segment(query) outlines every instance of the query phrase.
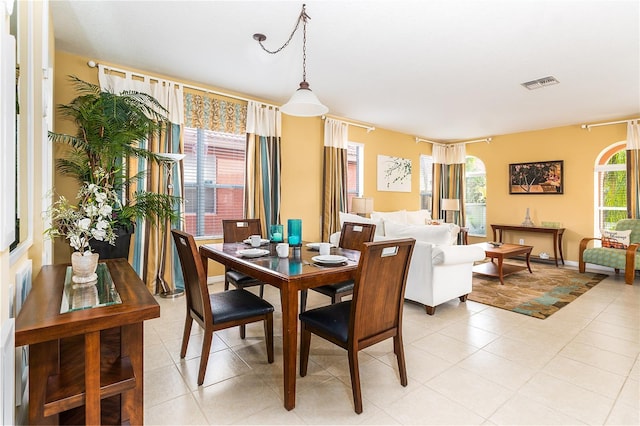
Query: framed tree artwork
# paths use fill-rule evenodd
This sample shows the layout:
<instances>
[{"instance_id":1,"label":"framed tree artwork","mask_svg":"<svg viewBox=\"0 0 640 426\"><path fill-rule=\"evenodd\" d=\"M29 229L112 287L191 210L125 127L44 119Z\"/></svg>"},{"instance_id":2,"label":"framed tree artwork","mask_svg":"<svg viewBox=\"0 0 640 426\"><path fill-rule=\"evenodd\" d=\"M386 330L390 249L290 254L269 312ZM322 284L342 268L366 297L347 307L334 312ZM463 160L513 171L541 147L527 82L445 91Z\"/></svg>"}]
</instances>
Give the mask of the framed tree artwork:
<instances>
[{"instance_id":1,"label":"framed tree artwork","mask_svg":"<svg viewBox=\"0 0 640 426\"><path fill-rule=\"evenodd\" d=\"M411 192L411 179L412 165L410 159L382 155L378 155L377 162L377 187L378 191Z\"/></svg>"},{"instance_id":2,"label":"framed tree artwork","mask_svg":"<svg viewBox=\"0 0 640 426\"><path fill-rule=\"evenodd\" d=\"M509 194L564 194L563 163L562 159L555 161L517 163L509 164Z\"/></svg>"}]
</instances>

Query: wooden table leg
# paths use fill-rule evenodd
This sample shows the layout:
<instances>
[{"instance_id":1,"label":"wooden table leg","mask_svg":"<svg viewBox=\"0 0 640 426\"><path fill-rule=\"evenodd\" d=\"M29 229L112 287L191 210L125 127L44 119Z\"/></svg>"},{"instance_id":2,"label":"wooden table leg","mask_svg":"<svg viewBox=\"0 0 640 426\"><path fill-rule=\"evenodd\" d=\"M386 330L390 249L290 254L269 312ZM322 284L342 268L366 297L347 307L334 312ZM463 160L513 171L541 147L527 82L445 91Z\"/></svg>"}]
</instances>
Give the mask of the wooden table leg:
<instances>
[{"instance_id":1,"label":"wooden table leg","mask_svg":"<svg viewBox=\"0 0 640 426\"><path fill-rule=\"evenodd\" d=\"M284 384L284 405L287 410L292 410L295 406L296 371L297 361L297 336L298 310L297 297L298 293L296 289L292 289L288 284L281 288L282 319L283 325L283 362Z\"/></svg>"},{"instance_id":2,"label":"wooden table leg","mask_svg":"<svg viewBox=\"0 0 640 426\"><path fill-rule=\"evenodd\" d=\"M526 254L526 261L527 267L530 273L532 273L532 270L530 266L530 258L531 250L529 250ZM557 260L556 261L557 263Z\"/></svg>"},{"instance_id":3,"label":"wooden table leg","mask_svg":"<svg viewBox=\"0 0 640 426\"><path fill-rule=\"evenodd\" d=\"M58 415L44 417L44 408L47 388L47 384L49 376L58 373L59 359L59 340L33 344L29 346L29 416L28 423L41 425L46 424L59 424Z\"/></svg>"},{"instance_id":4,"label":"wooden table leg","mask_svg":"<svg viewBox=\"0 0 640 426\"><path fill-rule=\"evenodd\" d=\"M143 380L138 380L137 378L142 378L144 373L144 354L143 356L144 327L142 322L122 326L120 331L121 335L121 346L120 350L121 356L128 356L131 362L133 373L136 378L136 382L135 388L121 395L121 422L133 425L140 425L144 424L143 400L143 393L144 385Z\"/></svg>"},{"instance_id":5,"label":"wooden table leg","mask_svg":"<svg viewBox=\"0 0 640 426\"><path fill-rule=\"evenodd\" d=\"M499 280L501 285L504 285L503 268L503 256L499 256L497 257L498 263L498 270Z\"/></svg>"},{"instance_id":6,"label":"wooden table leg","mask_svg":"<svg viewBox=\"0 0 640 426\"><path fill-rule=\"evenodd\" d=\"M564 261L562 243L563 233L560 233L558 237L558 243L557 245L559 250L560 256L561 261L564 266L565 262Z\"/></svg>"},{"instance_id":7,"label":"wooden table leg","mask_svg":"<svg viewBox=\"0 0 640 426\"><path fill-rule=\"evenodd\" d=\"M553 235L553 242L554 254L555 264L557 268L559 266L558 261L558 251L557 253L558 247L558 235L559 234L555 233Z\"/></svg>"},{"instance_id":8,"label":"wooden table leg","mask_svg":"<svg viewBox=\"0 0 640 426\"><path fill-rule=\"evenodd\" d=\"M101 424L100 403L100 331L94 331L85 334L85 423L89 425L96 425Z\"/></svg>"}]
</instances>

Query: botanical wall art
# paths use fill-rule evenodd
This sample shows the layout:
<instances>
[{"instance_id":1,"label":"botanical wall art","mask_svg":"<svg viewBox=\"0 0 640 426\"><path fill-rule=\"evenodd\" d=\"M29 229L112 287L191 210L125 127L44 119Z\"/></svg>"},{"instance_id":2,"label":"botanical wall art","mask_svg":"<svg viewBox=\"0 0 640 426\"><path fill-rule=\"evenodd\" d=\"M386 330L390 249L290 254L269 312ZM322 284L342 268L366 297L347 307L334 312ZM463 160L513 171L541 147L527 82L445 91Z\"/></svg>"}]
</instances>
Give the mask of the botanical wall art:
<instances>
[{"instance_id":1,"label":"botanical wall art","mask_svg":"<svg viewBox=\"0 0 640 426\"><path fill-rule=\"evenodd\" d=\"M564 192L563 169L563 161L547 161L545 162L513 163L509 165L509 194L561 194Z\"/></svg>"},{"instance_id":2,"label":"botanical wall art","mask_svg":"<svg viewBox=\"0 0 640 426\"><path fill-rule=\"evenodd\" d=\"M412 165L410 159L382 155L378 155L377 166L377 187L378 191L411 192L411 177Z\"/></svg>"}]
</instances>

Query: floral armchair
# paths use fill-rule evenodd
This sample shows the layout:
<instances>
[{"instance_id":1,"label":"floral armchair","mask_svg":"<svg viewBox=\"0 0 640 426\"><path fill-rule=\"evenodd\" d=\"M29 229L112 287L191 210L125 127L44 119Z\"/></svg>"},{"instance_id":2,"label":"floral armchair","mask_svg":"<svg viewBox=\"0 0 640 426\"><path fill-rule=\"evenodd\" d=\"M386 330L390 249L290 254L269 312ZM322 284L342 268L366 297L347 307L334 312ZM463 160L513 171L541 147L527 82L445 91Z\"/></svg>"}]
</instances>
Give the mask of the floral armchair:
<instances>
[{"instance_id":1,"label":"floral armchair","mask_svg":"<svg viewBox=\"0 0 640 426\"><path fill-rule=\"evenodd\" d=\"M628 234L628 244L617 242L607 244L603 244L603 247L591 248L586 248L590 241L595 240L607 240L602 238L585 238L580 242L579 253L579 272L585 272L585 264L590 263L614 268L616 275L621 269L625 269L625 283L632 285L636 270L640 270L640 219L624 219L617 223L615 229L617 235L624 235Z\"/></svg>"}]
</instances>

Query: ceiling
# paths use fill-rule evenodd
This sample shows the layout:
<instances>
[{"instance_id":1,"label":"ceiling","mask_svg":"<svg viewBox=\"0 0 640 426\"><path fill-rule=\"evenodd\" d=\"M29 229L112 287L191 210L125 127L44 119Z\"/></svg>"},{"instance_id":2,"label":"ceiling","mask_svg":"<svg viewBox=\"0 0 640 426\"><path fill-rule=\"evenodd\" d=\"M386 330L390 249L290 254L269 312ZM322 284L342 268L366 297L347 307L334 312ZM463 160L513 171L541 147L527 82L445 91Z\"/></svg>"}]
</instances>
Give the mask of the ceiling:
<instances>
[{"instance_id":1,"label":"ceiling","mask_svg":"<svg viewBox=\"0 0 640 426\"><path fill-rule=\"evenodd\" d=\"M580 123L617 119L640 113L640 2L636 0L528 0L324 1L307 1L307 80L320 100L329 107L329 115L438 141L459 141ZM115 64L239 93L278 105L285 103L302 80L302 31L298 31L289 46L274 56L265 53L251 35L259 32L267 35L266 47L272 50L282 46L292 31L303 3L295 1L99 1L51 0L56 49ZM521 83L553 75L560 84L527 91Z\"/></svg>"}]
</instances>

